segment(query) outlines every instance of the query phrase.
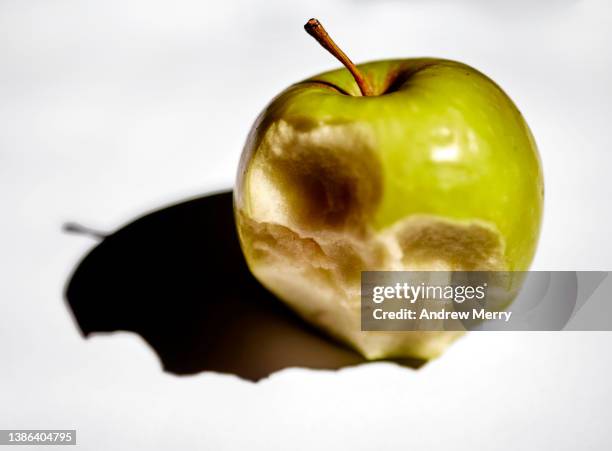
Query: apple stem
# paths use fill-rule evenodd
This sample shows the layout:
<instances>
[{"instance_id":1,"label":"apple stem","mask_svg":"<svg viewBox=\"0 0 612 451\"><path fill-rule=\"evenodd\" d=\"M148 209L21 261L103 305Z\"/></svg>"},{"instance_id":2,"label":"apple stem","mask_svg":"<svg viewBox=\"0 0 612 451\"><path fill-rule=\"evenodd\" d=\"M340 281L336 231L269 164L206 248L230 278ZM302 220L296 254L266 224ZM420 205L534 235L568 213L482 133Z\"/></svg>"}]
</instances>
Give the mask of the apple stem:
<instances>
[{"instance_id":1,"label":"apple stem","mask_svg":"<svg viewBox=\"0 0 612 451\"><path fill-rule=\"evenodd\" d=\"M372 96L373 92L367 80L359 70L357 67L332 39L323 26L317 19L311 18L304 26L306 32L316 39L318 43L334 56L337 59L349 70L356 82L363 96Z\"/></svg>"}]
</instances>

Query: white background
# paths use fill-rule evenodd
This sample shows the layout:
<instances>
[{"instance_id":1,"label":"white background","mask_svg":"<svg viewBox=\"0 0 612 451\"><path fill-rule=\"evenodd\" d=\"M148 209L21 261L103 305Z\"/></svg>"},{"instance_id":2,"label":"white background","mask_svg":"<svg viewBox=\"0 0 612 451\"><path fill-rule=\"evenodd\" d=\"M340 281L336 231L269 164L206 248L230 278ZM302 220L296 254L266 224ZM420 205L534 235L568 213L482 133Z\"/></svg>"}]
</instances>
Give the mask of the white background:
<instances>
[{"instance_id":1,"label":"white background","mask_svg":"<svg viewBox=\"0 0 612 451\"><path fill-rule=\"evenodd\" d=\"M137 336L124 332L82 340L62 299L63 286L75 264L93 244L90 239L60 233L61 223L73 219L103 230L113 230L151 208L231 185L242 144L253 120L269 99L288 84L337 65L301 28L308 17L318 16L355 61L394 57L439 56L464 61L487 73L511 95L530 123L540 148L546 179L545 221L534 269L612 270L611 214L612 4L606 0L512 1L386 1L352 0L293 2L285 0L246 1L58 0L1 0L0 9L0 206L0 428L76 428L81 449L212 449L499 449L611 449L612 333L474 333L457 342L443 357L416 371L389 364L371 364L336 372L289 369L256 384L218 373L179 377L163 373L155 355Z\"/></svg>"}]
</instances>

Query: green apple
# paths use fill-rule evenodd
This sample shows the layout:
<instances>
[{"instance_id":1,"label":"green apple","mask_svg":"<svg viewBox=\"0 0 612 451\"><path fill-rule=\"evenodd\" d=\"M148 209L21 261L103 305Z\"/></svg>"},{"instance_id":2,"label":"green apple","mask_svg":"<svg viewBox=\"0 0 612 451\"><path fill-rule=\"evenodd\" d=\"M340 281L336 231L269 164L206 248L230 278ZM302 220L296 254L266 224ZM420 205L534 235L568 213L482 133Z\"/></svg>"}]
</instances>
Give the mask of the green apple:
<instances>
[{"instance_id":1,"label":"green apple","mask_svg":"<svg viewBox=\"0 0 612 451\"><path fill-rule=\"evenodd\" d=\"M354 66L316 22L311 20L306 28L347 67L324 73L292 85L271 101L253 125L240 162L234 201L241 246L251 271L260 282L310 322L357 349L368 359L411 357L425 359L436 357L460 334L456 332L361 332L360 327L360 272L366 270L526 270L532 261L538 240L543 207L543 178L539 156L532 134L517 107L498 85L474 68L458 62L429 58L378 61Z\"/></svg>"}]
</instances>

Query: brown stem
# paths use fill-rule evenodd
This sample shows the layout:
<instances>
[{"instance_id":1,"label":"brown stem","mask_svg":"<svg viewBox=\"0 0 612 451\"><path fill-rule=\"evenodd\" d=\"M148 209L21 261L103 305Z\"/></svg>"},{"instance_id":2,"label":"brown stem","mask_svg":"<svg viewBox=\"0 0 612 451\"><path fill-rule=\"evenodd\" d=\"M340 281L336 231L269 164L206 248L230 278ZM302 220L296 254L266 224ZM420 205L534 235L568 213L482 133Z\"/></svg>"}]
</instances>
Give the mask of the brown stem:
<instances>
[{"instance_id":1,"label":"brown stem","mask_svg":"<svg viewBox=\"0 0 612 451\"><path fill-rule=\"evenodd\" d=\"M352 61L348 57L337 45L328 34L323 26L318 20L313 18L308 21L304 26L305 30L318 41L317 42L328 51L344 65L349 70L356 82L363 96L372 96L373 92L367 80Z\"/></svg>"}]
</instances>

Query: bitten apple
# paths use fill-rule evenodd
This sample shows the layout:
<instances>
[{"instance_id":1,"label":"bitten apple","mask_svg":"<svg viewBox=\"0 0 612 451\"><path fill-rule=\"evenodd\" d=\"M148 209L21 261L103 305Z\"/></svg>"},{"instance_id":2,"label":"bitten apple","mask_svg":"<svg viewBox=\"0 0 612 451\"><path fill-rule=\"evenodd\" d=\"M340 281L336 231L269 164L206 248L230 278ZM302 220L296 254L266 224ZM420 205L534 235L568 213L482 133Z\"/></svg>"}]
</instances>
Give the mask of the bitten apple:
<instances>
[{"instance_id":1,"label":"bitten apple","mask_svg":"<svg viewBox=\"0 0 612 451\"><path fill-rule=\"evenodd\" d=\"M458 332L361 332L360 327L360 271L368 270L524 270L529 267L538 241L543 205L543 178L538 152L528 125L512 101L497 84L477 70L459 62L430 58L390 60L354 65L329 37L318 21L312 19L305 28L347 67L321 74L290 86L268 104L253 126L242 154L235 191L235 211L242 248L252 273L265 286L306 319L372 359L412 357L427 359L437 356L458 336Z\"/></svg>"}]
</instances>

